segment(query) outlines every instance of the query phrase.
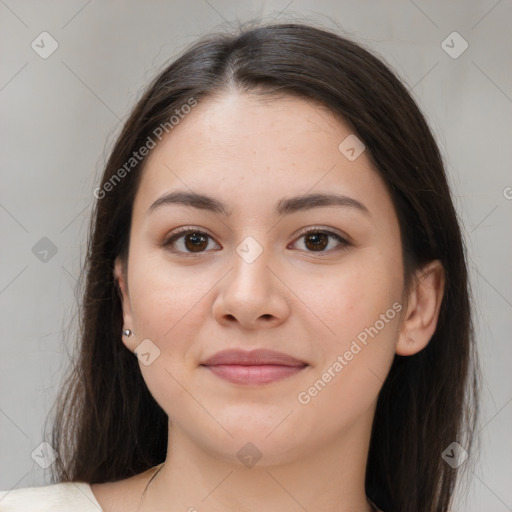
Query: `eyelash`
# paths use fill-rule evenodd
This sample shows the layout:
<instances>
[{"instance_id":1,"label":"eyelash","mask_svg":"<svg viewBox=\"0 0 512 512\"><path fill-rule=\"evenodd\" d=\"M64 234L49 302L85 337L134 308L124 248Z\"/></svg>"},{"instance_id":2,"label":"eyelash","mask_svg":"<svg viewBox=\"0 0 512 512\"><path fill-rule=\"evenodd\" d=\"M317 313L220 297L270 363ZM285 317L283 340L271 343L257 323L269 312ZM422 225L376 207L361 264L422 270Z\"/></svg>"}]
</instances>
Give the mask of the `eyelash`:
<instances>
[{"instance_id":1,"label":"eyelash","mask_svg":"<svg viewBox=\"0 0 512 512\"><path fill-rule=\"evenodd\" d=\"M297 240L309 234L324 234L335 238L340 244L337 249L326 251L305 251L322 257L338 250L346 250L351 244L344 238L338 234L320 227L313 226L299 233ZM181 228L168 236L161 245L166 248L170 248L174 242L186 235L194 233L195 234L204 235L213 240L213 238L205 232L195 228L189 226ZM200 251L196 253L178 251L174 249L168 249L174 253L179 254L185 257L197 257L209 251Z\"/></svg>"}]
</instances>

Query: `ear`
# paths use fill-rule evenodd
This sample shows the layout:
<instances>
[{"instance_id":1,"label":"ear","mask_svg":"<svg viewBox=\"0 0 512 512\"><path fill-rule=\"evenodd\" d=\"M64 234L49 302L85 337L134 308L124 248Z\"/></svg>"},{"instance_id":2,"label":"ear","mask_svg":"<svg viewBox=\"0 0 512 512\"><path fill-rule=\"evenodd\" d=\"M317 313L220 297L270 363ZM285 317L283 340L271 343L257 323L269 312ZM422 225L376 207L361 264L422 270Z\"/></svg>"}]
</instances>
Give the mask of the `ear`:
<instances>
[{"instance_id":1,"label":"ear","mask_svg":"<svg viewBox=\"0 0 512 512\"><path fill-rule=\"evenodd\" d=\"M444 291L445 280L444 269L439 260L434 260L420 269L414 277L414 283L409 293L407 308L403 318L395 354L406 356L415 354L427 346L436 329Z\"/></svg>"},{"instance_id":2,"label":"ear","mask_svg":"<svg viewBox=\"0 0 512 512\"><path fill-rule=\"evenodd\" d=\"M118 256L115 261L113 270L114 278L117 283L123 311L123 329L128 329L133 330L133 321L129 296L127 281L127 271L125 265ZM131 345L134 339L132 336L128 337L124 335L122 337L123 342L132 352L134 348Z\"/></svg>"}]
</instances>

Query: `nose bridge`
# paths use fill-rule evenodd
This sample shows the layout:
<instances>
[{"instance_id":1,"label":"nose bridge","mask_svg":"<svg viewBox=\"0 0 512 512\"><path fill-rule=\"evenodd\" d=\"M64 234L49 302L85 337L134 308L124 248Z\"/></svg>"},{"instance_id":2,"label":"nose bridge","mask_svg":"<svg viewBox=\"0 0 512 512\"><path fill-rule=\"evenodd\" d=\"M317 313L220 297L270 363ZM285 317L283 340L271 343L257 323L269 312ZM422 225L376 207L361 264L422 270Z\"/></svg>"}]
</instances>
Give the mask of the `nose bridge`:
<instances>
[{"instance_id":1,"label":"nose bridge","mask_svg":"<svg viewBox=\"0 0 512 512\"><path fill-rule=\"evenodd\" d=\"M269 267L270 259L270 254L268 247L264 247L263 235L259 236L254 234L246 236L236 247L233 257L233 273L232 278L233 284L238 292L243 294L247 293L253 295L257 300L257 294L270 292L268 285L269 275L271 272ZM261 239L261 244L257 239Z\"/></svg>"},{"instance_id":2,"label":"nose bridge","mask_svg":"<svg viewBox=\"0 0 512 512\"><path fill-rule=\"evenodd\" d=\"M261 240L264 235L254 235L256 236L247 235L240 243L236 248L236 252L242 261L247 264L251 265L259 259L263 259L266 260L267 258L268 249L264 250L263 244L266 242L258 242L257 238ZM264 251L266 255L262 258L261 257Z\"/></svg>"}]
</instances>

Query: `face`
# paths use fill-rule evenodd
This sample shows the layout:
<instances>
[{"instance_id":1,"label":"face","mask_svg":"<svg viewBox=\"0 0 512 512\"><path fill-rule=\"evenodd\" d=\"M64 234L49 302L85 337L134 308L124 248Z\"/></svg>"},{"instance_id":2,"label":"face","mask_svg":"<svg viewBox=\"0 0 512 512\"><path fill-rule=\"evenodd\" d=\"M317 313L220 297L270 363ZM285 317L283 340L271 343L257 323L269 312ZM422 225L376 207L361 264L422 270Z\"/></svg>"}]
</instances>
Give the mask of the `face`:
<instances>
[{"instance_id":1,"label":"face","mask_svg":"<svg viewBox=\"0 0 512 512\"><path fill-rule=\"evenodd\" d=\"M116 271L123 294L124 325L136 334L122 340L132 352L142 342L146 359L140 358L139 367L151 393L169 417L174 428L217 456L237 463L237 451L251 441L271 464L323 448L371 419L374 404L394 357L403 300L403 268L399 224L386 188L364 152L354 160L355 152L338 147L353 132L328 111L307 101L290 97L264 101L254 95L229 93L200 102L151 152L134 202L127 269L117 260ZM217 352L229 349L268 349L281 352L303 363L299 367L268 366L251 371L224 365L224 370L239 381L228 380L203 363ZM161 198L175 192L204 195L215 200L213 211L204 200L195 206ZM295 197L316 194L339 195L338 201L289 201Z\"/></svg>"}]
</instances>

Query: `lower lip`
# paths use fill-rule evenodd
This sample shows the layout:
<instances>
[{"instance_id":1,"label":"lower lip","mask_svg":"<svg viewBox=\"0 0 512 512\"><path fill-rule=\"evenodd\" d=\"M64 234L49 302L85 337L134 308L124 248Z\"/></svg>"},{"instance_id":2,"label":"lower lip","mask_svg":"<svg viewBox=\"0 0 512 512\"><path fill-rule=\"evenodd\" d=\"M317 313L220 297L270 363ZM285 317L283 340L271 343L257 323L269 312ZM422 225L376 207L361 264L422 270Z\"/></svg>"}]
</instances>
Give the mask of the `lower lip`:
<instances>
[{"instance_id":1,"label":"lower lip","mask_svg":"<svg viewBox=\"0 0 512 512\"><path fill-rule=\"evenodd\" d=\"M260 365L215 365L211 366L206 366L210 371L219 377L233 383L251 385L265 384L283 379L296 374L303 370L306 366L261 365Z\"/></svg>"}]
</instances>

